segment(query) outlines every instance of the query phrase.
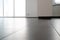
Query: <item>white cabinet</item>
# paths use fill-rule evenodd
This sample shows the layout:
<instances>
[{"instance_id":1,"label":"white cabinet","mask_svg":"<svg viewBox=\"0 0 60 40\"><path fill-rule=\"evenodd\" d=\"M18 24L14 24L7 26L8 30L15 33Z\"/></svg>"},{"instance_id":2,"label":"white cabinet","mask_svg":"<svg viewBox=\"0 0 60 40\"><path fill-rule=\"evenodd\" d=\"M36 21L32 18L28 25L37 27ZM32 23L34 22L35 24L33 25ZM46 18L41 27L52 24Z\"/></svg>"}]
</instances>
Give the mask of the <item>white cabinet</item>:
<instances>
[{"instance_id":1,"label":"white cabinet","mask_svg":"<svg viewBox=\"0 0 60 40\"><path fill-rule=\"evenodd\" d=\"M28 17L32 17L45 16L52 16L52 0L27 0L27 15Z\"/></svg>"},{"instance_id":2,"label":"white cabinet","mask_svg":"<svg viewBox=\"0 0 60 40\"><path fill-rule=\"evenodd\" d=\"M38 0L26 0L26 13L27 17L38 17Z\"/></svg>"},{"instance_id":3,"label":"white cabinet","mask_svg":"<svg viewBox=\"0 0 60 40\"><path fill-rule=\"evenodd\" d=\"M53 13L52 9L53 10L52 4L52 0L38 0L38 13L39 15L37 16L52 16L52 11Z\"/></svg>"}]
</instances>

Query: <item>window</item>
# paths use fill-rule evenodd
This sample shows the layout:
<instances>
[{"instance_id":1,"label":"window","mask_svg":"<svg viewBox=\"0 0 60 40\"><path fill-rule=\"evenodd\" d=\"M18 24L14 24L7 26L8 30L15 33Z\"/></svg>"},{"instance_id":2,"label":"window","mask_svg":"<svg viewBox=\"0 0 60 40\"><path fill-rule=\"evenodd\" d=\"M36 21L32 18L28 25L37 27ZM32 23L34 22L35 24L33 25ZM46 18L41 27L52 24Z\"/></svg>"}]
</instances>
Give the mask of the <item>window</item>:
<instances>
[{"instance_id":1,"label":"window","mask_svg":"<svg viewBox=\"0 0 60 40\"><path fill-rule=\"evenodd\" d=\"M0 18L1 16L8 17L15 17L20 16L18 17L24 16L25 18L26 14L26 10L25 12L26 8L25 6L26 4L25 5L26 0L0 0Z\"/></svg>"},{"instance_id":2,"label":"window","mask_svg":"<svg viewBox=\"0 0 60 40\"><path fill-rule=\"evenodd\" d=\"M13 0L4 0L4 16L13 16Z\"/></svg>"},{"instance_id":3,"label":"window","mask_svg":"<svg viewBox=\"0 0 60 40\"><path fill-rule=\"evenodd\" d=\"M15 16L25 16L25 8L26 10L25 5L25 0L15 0Z\"/></svg>"},{"instance_id":4,"label":"window","mask_svg":"<svg viewBox=\"0 0 60 40\"><path fill-rule=\"evenodd\" d=\"M0 0L0 16L3 16L3 0Z\"/></svg>"},{"instance_id":5,"label":"window","mask_svg":"<svg viewBox=\"0 0 60 40\"><path fill-rule=\"evenodd\" d=\"M56 5L57 4L60 4L60 0L55 0Z\"/></svg>"}]
</instances>

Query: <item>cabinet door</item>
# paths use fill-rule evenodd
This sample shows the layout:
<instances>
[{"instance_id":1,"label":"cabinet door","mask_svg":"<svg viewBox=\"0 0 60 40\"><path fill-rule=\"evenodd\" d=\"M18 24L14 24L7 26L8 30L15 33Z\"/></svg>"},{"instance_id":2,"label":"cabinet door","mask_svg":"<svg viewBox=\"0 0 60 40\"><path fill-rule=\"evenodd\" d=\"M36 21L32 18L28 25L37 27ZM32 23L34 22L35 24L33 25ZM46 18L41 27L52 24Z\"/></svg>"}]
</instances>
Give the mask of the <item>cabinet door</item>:
<instances>
[{"instance_id":1,"label":"cabinet door","mask_svg":"<svg viewBox=\"0 0 60 40\"><path fill-rule=\"evenodd\" d=\"M38 17L38 2L37 4L38 0L26 0L26 16L29 17Z\"/></svg>"}]
</instances>

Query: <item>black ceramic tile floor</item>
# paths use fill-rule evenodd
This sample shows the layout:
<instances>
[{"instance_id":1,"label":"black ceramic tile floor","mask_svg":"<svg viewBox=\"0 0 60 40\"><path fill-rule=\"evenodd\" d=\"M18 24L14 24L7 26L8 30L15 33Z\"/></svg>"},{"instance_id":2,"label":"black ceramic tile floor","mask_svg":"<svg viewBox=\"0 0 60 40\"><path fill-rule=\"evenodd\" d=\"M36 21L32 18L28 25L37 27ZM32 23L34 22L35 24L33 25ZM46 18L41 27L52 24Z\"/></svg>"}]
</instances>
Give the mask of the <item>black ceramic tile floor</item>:
<instances>
[{"instance_id":1,"label":"black ceramic tile floor","mask_svg":"<svg viewBox=\"0 0 60 40\"><path fill-rule=\"evenodd\" d=\"M60 40L60 35L59 37L60 33L60 19L45 19L31 18L0 18L0 40ZM57 34L57 32L58 32L58 33ZM58 34L59 34L59 35L58 36Z\"/></svg>"}]
</instances>

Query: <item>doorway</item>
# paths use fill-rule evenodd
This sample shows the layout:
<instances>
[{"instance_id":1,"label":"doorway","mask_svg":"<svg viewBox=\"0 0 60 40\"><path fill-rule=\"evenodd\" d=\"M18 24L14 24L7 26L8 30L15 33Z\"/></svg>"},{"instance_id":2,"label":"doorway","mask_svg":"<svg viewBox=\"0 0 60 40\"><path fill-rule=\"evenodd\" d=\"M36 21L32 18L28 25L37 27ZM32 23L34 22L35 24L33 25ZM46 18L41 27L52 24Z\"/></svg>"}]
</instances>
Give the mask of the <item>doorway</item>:
<instances>
[{"instance_id":1,"label":"doorway","mask_svg":"<svg viewBox=\"0 0 60 40\"><path fill-rule=\"evenodd\" d=\"M60 0L54 0L53 9L53 16L60 16Z\"/></svg>"}]
</instances>

